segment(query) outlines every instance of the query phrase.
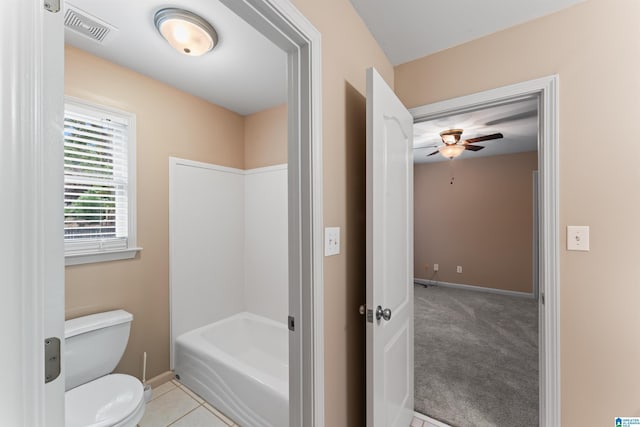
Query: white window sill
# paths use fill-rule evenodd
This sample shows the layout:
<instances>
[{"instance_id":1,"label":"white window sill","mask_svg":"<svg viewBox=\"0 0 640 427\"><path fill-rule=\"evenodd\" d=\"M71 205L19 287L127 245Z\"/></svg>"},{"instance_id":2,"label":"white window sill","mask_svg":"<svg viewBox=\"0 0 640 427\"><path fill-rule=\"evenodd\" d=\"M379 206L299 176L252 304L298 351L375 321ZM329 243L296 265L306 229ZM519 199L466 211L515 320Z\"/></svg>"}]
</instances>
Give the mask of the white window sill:
<instances>
[{"instance_id":1,"label":"white window sill","mask_svg":"<svg viewBox=\"0 0 640 427\"><path fill-rule=\"evenodd\" d=\"M112 261L130 259L134 258L138 252L142 250L142 248L129 248L125 249L121 249L109 251L80 253L65 254L65 266L78 265L83 264Z\"/></svg>"}]
</instances>

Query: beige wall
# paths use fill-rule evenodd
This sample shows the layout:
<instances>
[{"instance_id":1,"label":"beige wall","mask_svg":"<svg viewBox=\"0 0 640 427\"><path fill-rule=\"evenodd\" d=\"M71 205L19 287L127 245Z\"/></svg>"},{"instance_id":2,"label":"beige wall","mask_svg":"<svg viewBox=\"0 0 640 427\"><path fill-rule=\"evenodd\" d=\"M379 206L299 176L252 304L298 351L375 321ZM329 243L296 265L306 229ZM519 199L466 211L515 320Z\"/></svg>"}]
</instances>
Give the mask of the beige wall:
<instances>
[{"instance_id":1,"label":"beige wall","mask_svg":"<svg viewBox=\"0 0 640 427\"><path fill-rule=\"evenodd\" d=\"M90 264L66 268L66 317L70 318L103 310L123 308L133 313L134 319L129 344L117 371L141 376L143 350L148 352L148 379L169 369L168 232L168 157L173 156L239 168L244 166L244 120L242 116L189 95L154 80L66 45L65 60L65 94L135 113L137 120L137 206L138 244L145 249L133 260Z\"/></svg>"},{"instance_id":2,"label":"beige wall","mask_svg":"<svg viewBox=\"0 0 640 427\"><path fill-rule=\"evenodd\" d=\"M563 427L611 425L614 416L640 416L637 383L640 376L640 348L638 311L640 266L636 244L640 236L637 219L640 215L640 203L638 196L640 145L634 135L640 134L639 105L640 32L637 23L640 18L640 2L633 0L591 0L558 13L395 68L396 91L407 106L412 107L557 73L560 79L560 237L561 381L562 423ZM589 225L591 229L591 252L566 252L566 225ZM622 137L610 139L612 128L622 129ZM615 148L616 154L608 152L607 148Z\"/></svg>"},{"instance_id":3,"label":"beige wall","mask_svg":"<svg viewBox=\"0 0 640 427\"><path fill-rule=\"evenodd\" d=\"M284 104L246 116L244 124L244 140L245 148L244 169L250 169L287 163L287 134L288 130L287 125L287 106Z\"/></svg>"},{"instance_id":4,"label":"beige wall","mask_svg":"<svg viewBox=\"0 0 640 427\"><path fill-rule=\"evenodd\" d=\"M537 151L505 155L462 159L433 163L416 164L414 170L414 273L416 278L426 279L528 293L532 292L533 191L532 172L537 169ZM439 263L439 271L434 273L433 263ZM463 273L455 273L458 265L463 267ZM451 185L452 167L455 180Z\"/></svg>"},{"instance_id":5,"label":"beige wall","mask_svg":"<svg viewBox=\"0 0 640 427\"><path fill-rule=\"evenodd\" d=\"M341 255L324 258L325 414L325 425L333 427L352 427L365 425L365 339L363 318L358 314L358 308L365 300L365 207L366 79L365 72L368 67L375 66L389 84L393 85L393 68L353 8L348 0L293 0L294 4L322 34L323 155L323 197L325 226L341 226Z\"/></svg>"}]
</instances>

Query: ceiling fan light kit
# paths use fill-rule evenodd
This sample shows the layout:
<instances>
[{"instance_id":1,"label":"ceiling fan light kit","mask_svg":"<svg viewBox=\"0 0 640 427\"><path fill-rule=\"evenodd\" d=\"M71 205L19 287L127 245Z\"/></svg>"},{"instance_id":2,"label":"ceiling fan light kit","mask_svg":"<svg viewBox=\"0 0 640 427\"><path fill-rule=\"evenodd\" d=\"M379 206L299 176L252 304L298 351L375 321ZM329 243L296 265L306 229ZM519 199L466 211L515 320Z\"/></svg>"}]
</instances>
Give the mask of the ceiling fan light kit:
<instances>
[{"instance_id":1,"label":"ceiling fan light kit","mask_svg":"<svg viewBox=\"0 0 640 427\"><path fill-rule=\"evenodd\" d=\"M450 145L444 145L439 147L438 150L444 157L451 159L455 158L461 155L465 150L465 146L457 144L452 144Z\"/></svg>"},{"instance_id":2,"label":"ceiling fan light kit","mask_svg":"<svg viewBox=\"0 0 640 427\"><path fill-rule=\"evenodd\" d=\"M218 37L216 32L212 25L200 16L186 10L177 8L165 8L156 12L154 16L154 23L158 31L169 44L180 53L190 56L200 56L212 50L218 42Z\"/></svg>"}]
</instances>

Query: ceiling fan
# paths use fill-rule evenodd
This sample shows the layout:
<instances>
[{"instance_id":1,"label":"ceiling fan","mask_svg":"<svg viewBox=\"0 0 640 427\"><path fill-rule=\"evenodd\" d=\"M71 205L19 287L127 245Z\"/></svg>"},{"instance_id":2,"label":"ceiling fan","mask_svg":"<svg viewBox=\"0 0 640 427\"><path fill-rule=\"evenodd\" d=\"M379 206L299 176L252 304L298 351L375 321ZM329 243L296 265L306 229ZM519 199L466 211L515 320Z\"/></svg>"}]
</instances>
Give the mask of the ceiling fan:
<instances>
[{"instance_id":1,"label":"ceiling fan","mask_svg":"<svg viewBox=\"0 0 640 427\"><path fill-rule=\"evenodd\" d=\"M464 129L450 129L441 132L440 136L444 145L439 146L437 150L427 155L430 156L440 153L447 158L452 159L460 155L464 150L477 151L482 150L485 146L477 146L472 144L480 142L503 138L502 133L498 133L462 140L460 139Z\"/></svg>"}]
</instances>

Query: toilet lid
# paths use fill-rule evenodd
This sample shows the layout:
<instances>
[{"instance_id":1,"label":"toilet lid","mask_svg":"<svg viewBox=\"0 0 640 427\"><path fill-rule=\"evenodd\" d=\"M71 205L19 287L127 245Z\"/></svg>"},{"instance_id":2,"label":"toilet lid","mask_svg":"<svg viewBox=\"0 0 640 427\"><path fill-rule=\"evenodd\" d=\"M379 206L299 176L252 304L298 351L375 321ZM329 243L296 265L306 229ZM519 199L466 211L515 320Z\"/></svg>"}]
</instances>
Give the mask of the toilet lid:
<instances>
[{"instance_id":1,"label":"toilet lid","mask_svg":"<svg viewBox=\"0 0 640 427\"><path fill-rule=\"evenodd\" d=\"M100 427L113 426L133 413L140 405L143 400L143 387L141 382L132 376L121 374L110 374L72 389L65 393L65 423L66 427Z\"/></svg>"}]
</instances>

